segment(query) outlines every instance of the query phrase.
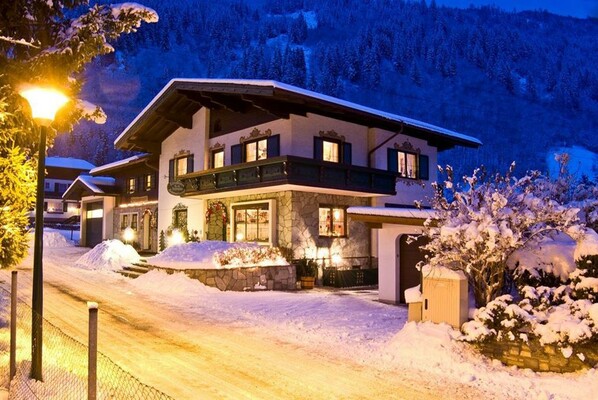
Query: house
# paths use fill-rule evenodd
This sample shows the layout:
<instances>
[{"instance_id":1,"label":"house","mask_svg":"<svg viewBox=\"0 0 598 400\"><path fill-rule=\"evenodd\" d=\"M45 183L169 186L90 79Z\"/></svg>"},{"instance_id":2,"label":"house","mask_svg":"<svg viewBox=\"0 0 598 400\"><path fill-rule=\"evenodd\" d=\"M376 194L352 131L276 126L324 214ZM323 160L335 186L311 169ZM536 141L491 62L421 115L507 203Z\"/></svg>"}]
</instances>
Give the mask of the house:
<instances>
[{"instance_id":1,"label":"house","mask_svg":"<svg viewBox=\"0 0 598 400\"><path fill-rule=\"evenodd\" d=\"M64 200L62 196L71 183L82 173L87 173L95 166L84 160L75 158L55 157L46 157L46 172L44 192L44 224L59 224L68 221L78 220L80 213L80 203L76 200ZM33 209L29 215L30 221L35 220L35 212Z\"/></svg>"},{"instance_id":2,"label":"house","mask_svg":"<svg viewBox=\"0 0 598 400\"><path fill-rule=\"evenodd\" d=\"M158 193L158 155L142 154L94 168L89 171L89 175L81 175L75 180L64 194L64 200L80 200L82 204L81 233L80 245L92 247L104 240L116 238L131 243L138 251L147 252L157 252L158 248L157 213ZM125 238L124 233L127 228L131 228L134 238Z\"/></svg>"},{"instance_id":3,"label":"house","mask_svg":"<svg viewBox=\"0 0 598 400\"><path fill-rule=\"evenodd\" d=\"M173 79L160 92L115 140L115 146L119 149L149 153L158 157L158 177L157 230L167 235L176 229L195 233L202 239L255 242L287 248L295 258L317 258L338 267L374 266L379 253L378 239L380 223L347 214L348 207L413 207L414 200L424 199L431 194L430 182L436 181L437 152L457 146L478 147L482 143L475 138L409 118L383 112L274 81L201 79Z\"/></svg>"}]
</instances>

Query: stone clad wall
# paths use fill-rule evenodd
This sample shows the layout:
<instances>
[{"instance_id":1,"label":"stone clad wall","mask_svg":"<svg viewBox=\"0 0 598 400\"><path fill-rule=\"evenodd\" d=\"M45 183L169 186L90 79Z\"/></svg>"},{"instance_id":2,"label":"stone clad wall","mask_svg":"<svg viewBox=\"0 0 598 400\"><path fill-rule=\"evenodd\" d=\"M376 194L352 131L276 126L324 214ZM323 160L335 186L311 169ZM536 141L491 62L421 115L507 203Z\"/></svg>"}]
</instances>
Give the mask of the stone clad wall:
<instances>
[{"instance_id":1,"label":"stone clad wall","mask_svg":"<svg viewBox=\"0 0 598 400\"><path fill-rule=\"evenodd\" d=\"M183 272L192 279L198 280L207 286L215 287L222 291L251 291L256 290L256 285L262 286L269 290L295 290L297 280L295 267L291 265L283 266L257 267L234 268L228 269L192 269L182 270L166 268L148 265L148 270L156 269L171 274L178 272Z\"/></svg>"},{"instance_id":2,"label":"stone clad wall","mask_svg":"<svg viewBox=\"0 0 598 400\"><path fill-rule=\"evenodd\" d=\"M545 372L556 372L560 373L573 372L582 369L588 369L598 365L598 348L591 344L574 347L573 353L569 358L565 358L559 348L554 345L542 345L536 340L531 340L527 343L523 342L492 342L477 344L476 346L481 353L491 358L500 360L503 364L524 368L528 368L534 371Z\"/></svg>"}]
</instances>

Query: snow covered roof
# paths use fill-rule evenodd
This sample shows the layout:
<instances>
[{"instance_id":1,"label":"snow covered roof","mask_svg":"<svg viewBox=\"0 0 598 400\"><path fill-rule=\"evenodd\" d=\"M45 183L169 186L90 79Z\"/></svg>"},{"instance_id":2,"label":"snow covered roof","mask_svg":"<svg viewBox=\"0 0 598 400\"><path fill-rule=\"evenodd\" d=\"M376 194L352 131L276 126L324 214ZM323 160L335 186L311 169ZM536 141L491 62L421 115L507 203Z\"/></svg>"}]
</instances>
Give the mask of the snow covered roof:
<instances>
[{"instance_id":1,"label":"snow covered roof","mask_svg":"<svg viewBox=\"0 0 598 400\"><path fill-rule=\"evenodd\" d=\"M79 169L77 170L88 171L96 166L82 159L66 157L46 157L46 167Z\"/></svg>"},{"instance_id":2,"label":"snow covered roof","mask_svg":"<svg viewBox=\"0 0 598 400\"><path fill-rule=\"evenodd\" d=\"M63 195L63 199L72 200L80 200L84 192L88 191L95 195L103 196L104 195L112 195L116 194L115 179L111 177L94 176L86 175L79 175L67 189Z\"/></svg>"},{"instance_id":3,"label":"snow covered roof","mask_svg":"<svg viewBox=\"0 0 598 400\"><path fill-rule=\"evenodd\" d=\"M144 161L150 158L152 156L149 154L140 154L110 163L100 166L94 168L89 171L91 175L105 174L106 172L115 170L125 166L129 166L129 165Z\"/></svg>"},{"instance_id":4,"label":"snow covered roof","mask_svg":"<svg viewBox=\"0 0 598 400\"><path fill-rule=\"evenodd\" d=\"M348 207L347 212L356 220L360 220L368 222L372 222L393 223L415 225L422 225L424 220L430 218L434 219L436 215L436 211L427 209L407 208L375 207Z\"/></svg>"},{"instance_id":5,"label":"snow covered roof","mask_svg":"<svg viewBox=\"0 0 598 400\"><path fill-rule=\"evenodd\" d=\"M283 117L293 114L315 113L362 125L395 131L399 130L403 125L408 128L407 134L427 140L442 150L458 145L470 147L477 147L481 145L481 141L473 137L410 118L374 109L336 98L275 81L270 80L196 79L177 78L170 81L116 139L114 143L116 147L144 151L151 151L148 147L147 138L162 140L180 126L190 128L191 116L203 106L210 108L223 108L241 112L249 107L253 107L264 110L271 114Z\"/></svg>"}]
</instances>

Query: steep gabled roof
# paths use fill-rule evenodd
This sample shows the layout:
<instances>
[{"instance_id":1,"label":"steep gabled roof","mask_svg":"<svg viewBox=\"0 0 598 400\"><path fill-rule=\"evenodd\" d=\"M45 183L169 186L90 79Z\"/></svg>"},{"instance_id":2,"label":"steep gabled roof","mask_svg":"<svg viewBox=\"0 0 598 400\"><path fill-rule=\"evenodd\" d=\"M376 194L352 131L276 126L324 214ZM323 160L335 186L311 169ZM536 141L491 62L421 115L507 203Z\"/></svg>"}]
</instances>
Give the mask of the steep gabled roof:
<instances>
[{"instance_id":1,"label":"steep gabled roof","mask_svg":"<svg viewBox=\"0 0 598 400\"><path fill-rule=\"evenodd\" d=\"M82 159L67 157L46 157L46 167L62 168L77 169L75 170L88 171L96 166Z\"/></svg>"},{"instance_id":2,"label":"steep gabled roof","mask_svg":"<svg viewBox=\"0 0 598 400\"><path fill-rule=\"evenodd\" d=\"M80 175L66 190L62 197L66 200L79 200L84 196L88 195L105 196L115 196L117 193L117 189L115 185L115 179L110 177L105 177L85 175Z\"/></svg>"},{"instance_id":3,"label":"steep gabled roof","mask_svg":"<svg viewBox=\"0 0 598 400\"><path fill-rule=\"evenodd\" d=\"M403 124L408 130L409 135L426 140L441 150L456 146L479 147L482 143L476 138L413 119L381 111L279 82L266 80L191 79L172 79L119 136L114 143L117 148L143 151L158 152L161 141L180 127L190 128L192 124L192 116L202 107L213 109L225 109L237 112L245 112L253 107L280 118L288 118L290 114L303 115L313 113L370 127L375 127L397 132Z\"/></svg>"},{"instance_id":4,"label":"steep gabled roof","mask_svg":"<svg viewBox=\"0 0 598 400\"><path fill-rule=\"evenodd\" d=\"M152 154L140 154L110 163L100 166L94 168L89 171L90 175L94 176L103 175L116 171L120 169L129 167L133 165L144 163L152 158Z\"/></svg>"}]
</instances>

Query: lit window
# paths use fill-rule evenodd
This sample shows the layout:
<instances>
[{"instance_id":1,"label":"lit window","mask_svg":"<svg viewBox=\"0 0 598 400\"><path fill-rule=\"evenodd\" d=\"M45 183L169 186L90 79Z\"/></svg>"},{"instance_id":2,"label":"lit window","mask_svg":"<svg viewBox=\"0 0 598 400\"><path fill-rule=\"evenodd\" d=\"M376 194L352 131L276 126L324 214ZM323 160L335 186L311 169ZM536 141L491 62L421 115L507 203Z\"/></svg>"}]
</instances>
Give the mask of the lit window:
<instances>
[{"instance_id":1,"label":"lit window","mask_svg":"<svg viewBox=\"0 0 598 400\"><path fill-rule=\"evenodd\" d=\"M145 175L145 183L144 181L145 189L146 191L150 191L153 187L153 176L152 174L149 174Z\"/></svg>"},{"instance_id":2,"label":"lit window","mask_svg":"<svg viewBox=\"0 0 598 400\"><path fill-rule=\"evenodd\" d=\"M86 215L87 219L103 218L103 209L93 209L91 210L87 210Z\"/></svg>"},{"instance_id":3,"label":"lit window","mask_svg":"<svg viewBox=\"0 0 598 400\"><path fill-rule=\"evenodd\" d=\"M417 155L413 153L398 151L398 171L400 176L405 178L416 179L417 177Z\"/></svg>"},{"instance_id":4,"label":"lit window","mask_svg":"<svg viewBox=\"0 0 598 400\"><path fill-rule=\"evenodd\" d=\"M138 226L138 214L136 213L129 213L125 214L121 214L120 219L120 226L121 230L124 230L129 227L134 230L137 230Z\"/></svg>"},{"instance_id":5,"label":"lit window","mask_svg":"<svg viewBox=\"0 0 598 400\"><path fill-rule=\"evenodd\" d=\"M219 168L224 166L224 149L219 149L221 150L216 150L212 152L212 168Z\"/></svg>"},{"instance_id":6,"label":"lit window","mask_svg":"<svg viewBox=\"0 0 598 400\"><path fill-rule=\"evenodd\" d=\"M184 209L178 209L174 210L174 217L173 215L174 223L174 227L181 229L187 229L187 210L186 208Z\"/></svg>"},{"instance_id":7,"label":"lit window","mask_svg":"<svg viewBox=\"0 0 598 400\"><path fill-rule=\"evenodd\" d=\"M245 144L245 162L249 162L253 161L262 160L267 158L267 139L261 139L261 140L250 142Z\"/></svg>"},{"instance_id":8,"label":"lit window","mask_svg":"<svg viewBox=\"0 0 598 400\"><path fill-rule=\"evenodd\" d=\"M131 215L131 225L130 225L133 230L137 230L138 224L138 214L136 213L132 214Z\"/></svg>"},{"instance_id":9,"label":"lit window","mask_svg":"<svg viewBox=\"0 0 598 400\"><path fill-rule=\"evenodd\" d=\"M332 141L327 140L323 140L323 160L326 161L339 163L339 143Z\"/></svg>"},{"instance_id":10,"label":"lit window","mask_svg":"<svg viewBox=\"0 0 598 400\"><path fill-rule=\"evenodd\" d=\"M187 173L187 163L188 165L187 157L180 157L182 158L177 158L175 161L175 176L178 176L183 175Z\"/></svg>"},{"instance_id":11,"label":"lit window","mask_svg":"<svg viewBox=\"0 0 598 400\"><path fill-rule=\"evenodd\" d=\"M254 204L238 206L233 206L234 220L234 236L233 240L239 242L269 242L270 238L270 212L268 203L263 203L259 204Z\"/></svg>"},{"instance_id":12,"label":"lit window","mask_svg":"<svg viewBox=\"0 0 598 400\"><path fill-rule=\"evenodd\" d=\"M319 236L335 236L337 237L346 235L346 211L344 208L332 207L319 207Z\"/></svg>"},{"instance_id":13,"label":"lit window","mask_svg":"<svg viewBox=\"0 0 598 400\"><path fill-rule=\"evenodd\" d=\"M134 193L136 188L136 178L129 178L128 181L128 193Z\"/></svg>"},{"instance_id":14,"label":"lit window","mask_svg":"<svg viewBox=\"0 0 598 400\"><path fill-rule=\"evenodd\" d=\"M129 226L129 221L130 215L128 214L122 214L121 217L121 230L123 230Z\"/></svg>"}]
</instances>

